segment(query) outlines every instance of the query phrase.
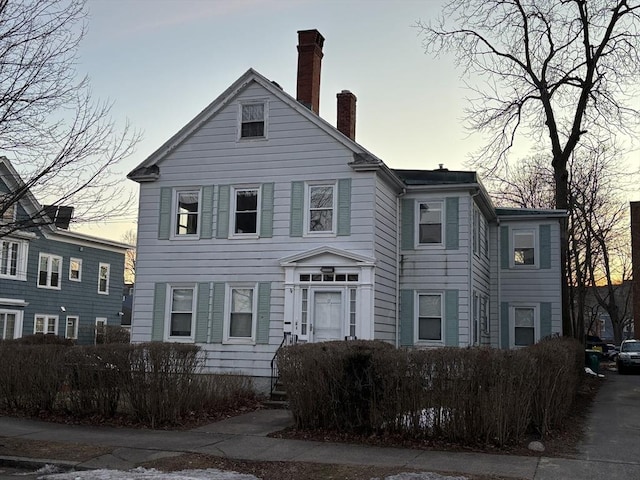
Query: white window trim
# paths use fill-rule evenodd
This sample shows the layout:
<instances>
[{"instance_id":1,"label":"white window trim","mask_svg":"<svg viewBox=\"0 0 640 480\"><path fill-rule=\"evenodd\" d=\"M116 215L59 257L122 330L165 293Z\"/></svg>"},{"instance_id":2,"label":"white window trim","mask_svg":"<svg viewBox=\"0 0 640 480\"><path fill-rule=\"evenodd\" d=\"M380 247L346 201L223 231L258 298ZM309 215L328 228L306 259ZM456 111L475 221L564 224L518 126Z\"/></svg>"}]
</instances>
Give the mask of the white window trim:
<instances>
[{"instance_id":1,"label":"white window trim","mask_svg":"<svg viewBox=\"0 0 640 480\"><path fill-rule=\"evenodd\" d=\"M510 237L509 253L510 255L510 268L517 269L537 269L539 264L539 249L537 228L533 227L525 227L521 228L511 228ZM525 232L531 233L533 237L534 259L534 263L529 265L521 265L515 263L515 238L516 234Z\"/></svg>"},{"instance_id":2,"label":"white window trim","mask_svg":"<svg viewBox=\"0 0 640 480\"><path fill-rule=\"evenodd\" d=\"M109 295L110 275L110 264L101 262L99 263L98 274L98 280L97 293L101 295ZM103 267L106 267L107 269L106 290L101 292L100 288L101 272Z\"/></svg>"},{"instance_id":3,"label":"white window trim","mask_svg":"<svg viewBox=\"0 0 640 480\"><path fill-rule=\"evenodd\" d=\"M82 278L82 259L73 257L71 257L69 263L69 280L73 282L81 282ZM73 262L79 262L78 279L72 278L72 266Z\"/></svg>"},{"instance_id":4,"label":"white window trim","mask_svg":"<svg viewBox=\"0 0 640 480\"><path fill-rule=\"evenodd\" d=\"M23 310L0 309L0 314L14 314L15 316L14 335L13 339L20 338L22 337L23 321ZM6 333L6 318L1 332L0 330L0 338L2 339L9 340L5 337Z\"/></svg>"},{"instance_id":5,"label":"white window trim","mask_svg":"<svg viewBox=\"0 0 640 480\"><path fill-rule=\"evenodd\" d=\"M415 227L414 240L414 245L419 249L444 249L446 244L446 230L445 226L446 220L445 202L444 199L417 199L415 202L414 223ZM441 242L437 243L420 243L420 205L426 203L440 203L441 221Z\"/></svg>"},{"instance_id":6,"label":"white window trim","mask_svg":"<svg viewBox=\"0 0 640 480\"><path fill-rule=\"evenodd\" d=\"M175 188L172 193L171 226L170 239L175 240L191 240L199 238L202 224L202 187L186 187L184 188ZM198 199L197 224L196 232L191 234L179 234L176 232L178 219L178 201L180 193L198 193Z\"/></svg>"},{"instance_id":7,"label":"white window trim","mask_svg":"<svg viewBox=\"0 0 640 480\"><path fill-rule=\"evenodd\" d=\"M235 186L231 188L231 194L230 217L229 221L230 229L230 233L229 238L249 238L254 239L259 237L261 216L261 212L262 190L260 185L250 185L246 186ZM257 190L256 230L256 233L235 233L236 225L237 192L244 190Z\"/></svg>"},{"instance_id":8,"label":"white window trim","mask_svg":"<svg viewBox=\"0 0 640 480\"><path fill-rule=\"evenodd\" d=\"M529 308L534 310L534 344L540 342L540 310L538 304L530 303L515 303L509 305L509 344L511 349L525 348L525 346L515 346L515 309Z\"/></svg>"},{"instance_id":9,"label":"white window trim","mask_svg":"<svg viewBox=\"0 0 640 480\"><path fill-rule=\"evenodd\" d=\"M62 282L63 261L63 257L57 255L45 253L40 253L38 260L37 273L36 280L37 288L50 289L57 290L61 290ZM43 257L48 257L47 266L47 285L39 285L40 275L40 269L41 261ZM52 270L51 268L53 259L59 259L58 282L58 286L51 286L51 278Z\"/></svg>"},{"instance_id":10,"label":"white window trim","mask_svg":"<svg viewBox=\"0 0 640 480\"><path fill-rule=\"evenodd\" d=\"M79 316L75 315L68 315L65 320L65 338L74 339L72 340L77 340L78 336ZM67 336L67 333L68 323L70 319L75 319L75 325L74 329L73 336Z\"/></svg>"},{"instance_id":11,"label":"white window trim","mask_svg":"<svg viewBox=\"0 0 640 480\"><path fill-rule=\"evenodd\" d=\"M414 337L416 345L438 345L440 346L445 344L445 327L444 296L444 292L438 291L416 291L414 298ZM419 306L419 299L421 295L440 296L441 314L441 336L440 340L423 340L419 339L419 319L420 315Z\"/></svg>"},{"instance_id":12,"label":"white window trim","mask_svg":"<svg viewBox=\"0 0 640 480\"><path fill-rule=\"evenodd\" d=\"M304 199L304 236L315 237L335 237L337 232L337 219L338 207L337 203L338 189L338 185L337 181L329 181L325 182L319 181L317 182L305 182ZM312 187L326 187L333 187L332 204L332 225L331 230L323 231L310 231L310 217L311 203L310 192Z\"/></svg>"},{"instance_id":13,"label":"white window trim","mask_svg":"<svg viewBox=\"0 0 640 480\"><path fill-rule=\"evenodd\" d=\"M108 324L108 319L105 317L96 317L95 323L94 340L94 344L98 343L97 342L98 328L101 323L105 328Z\"/></svg>"},{"instance_id":14,"label":"white window trim","mask_svg":"<svg viewBox=\"0 0 640 480\"><path fill-rule=\"evenodd\" d=\"M234 283L230 284L226 284L224 318L224 327L223 344L235 344L256 345L257 318L257 311L258 291L257 284L253 283ZM253 291L252 298L252 330L251 337L230 337L230 321L232 297L232 291L236 289L250 289Z\"/></svg>"},{"instance_id":15,"label":"white window trim","mask_svg":"<svg viewBox=\"0 0 640 480\"><path fill-rule=\"evenodd\" d=\"M237 132L237 142L264 141L268 139L269 125L269 101L265 98L259 98L257 99L245 100L238 103ZM263 104L263 119L264 123L263 136L242 137L242 110L244 105L251 105L254 104Z\"/></svg>"},{"instance_id":16,"label":"white window trim","mask_svg":"<svg viewBox=\"0 0 640 480\"><path fill-rule=\"evenodd\" d=\"M167 285L167 289L165 311L165 328L164 337L165 341L180 343L193 343L195 340L197 297L198 293L196 284L192 283L187 283L183 284L179 283L176 283ZM191 318L191 334L188 336L171 336L171 320L173 293L173 289L191 289L193 293L192 295Z\"/></svg>"},{"instance_id":17,"label":"white window trim","mask_svg":"<svg viewBox=\"0 0 640 480\"><path fill-rule=\"evenodd\" d=\"M3 241L4 242L18 243L17 253L16 274L15 276L11 275L0 274L0 278L18 280L23 281L27 281L27 268L29 241L20 240L9 237L5 237L0 242L0 256Z\"/></svg>"},{"instance_id":18,"label":"white window trim","mask_svg":"<svg viewBox=\"0 0 640 480\"><path fill-rule=\"evenodd\" d=\"M52 334L58 335L59 329L59 315L50 315L37 313L34 315L33 332L35 334L39 332L36 331L37 317L44 317L45 319L44 331L39 333L47 334L48 334L48 326L52 318L54 321L54 333Z\"/></svg>"}]
</instances>

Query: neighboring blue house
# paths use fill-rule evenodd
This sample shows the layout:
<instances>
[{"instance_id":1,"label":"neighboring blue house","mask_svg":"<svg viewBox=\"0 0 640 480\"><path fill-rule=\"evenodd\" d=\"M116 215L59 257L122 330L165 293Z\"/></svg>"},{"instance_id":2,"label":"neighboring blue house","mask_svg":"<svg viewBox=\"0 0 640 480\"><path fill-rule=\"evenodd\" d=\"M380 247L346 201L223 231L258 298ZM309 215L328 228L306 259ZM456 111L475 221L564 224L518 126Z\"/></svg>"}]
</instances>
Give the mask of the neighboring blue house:
<instances>
[{"instance_id":1,"label":"neighboring blue house","mask_svg":"<svg viewBox=\"0 0 640 480\"><path fill-rule=\"evenodd\" d=\"M29 192L16 204L5 210L0 221L0 339L13 339L37 333L52 334L76 340L78 344L91 344L95 342L96 330L103 325L120 325L122 303L124 256L127 245L74 232L67 230L71 209L47 209L51 217L63 212L62 218L55 222L12 231L11 225L21 224L21 219L32 218L44 209ZM0 193L14 192L24 184L7 158L0 156Z\"/></svg>"}]
</instances>

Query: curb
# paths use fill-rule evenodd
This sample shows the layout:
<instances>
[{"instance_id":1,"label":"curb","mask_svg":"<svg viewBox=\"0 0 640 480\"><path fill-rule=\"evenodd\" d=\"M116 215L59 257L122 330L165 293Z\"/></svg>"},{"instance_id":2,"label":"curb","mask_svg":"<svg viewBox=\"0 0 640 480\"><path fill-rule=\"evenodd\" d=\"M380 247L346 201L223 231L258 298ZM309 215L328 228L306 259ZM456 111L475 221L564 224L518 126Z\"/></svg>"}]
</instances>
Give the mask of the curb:
<instances>
[{"instance_id":1,"label":"curb","mask_svg":"<svg viewBox=\"0 0 640 480\"><path fill-rule=\"evenodd\" d=\"M6 456L0 456L0 466L16 467L23 468L32 468L37 469L47 465L52 465L69 471L72 470L89 470L86 468L81 466L79 462L65 461L61 460L32 458L28 457Z\"/></svg>"}]
</instances>

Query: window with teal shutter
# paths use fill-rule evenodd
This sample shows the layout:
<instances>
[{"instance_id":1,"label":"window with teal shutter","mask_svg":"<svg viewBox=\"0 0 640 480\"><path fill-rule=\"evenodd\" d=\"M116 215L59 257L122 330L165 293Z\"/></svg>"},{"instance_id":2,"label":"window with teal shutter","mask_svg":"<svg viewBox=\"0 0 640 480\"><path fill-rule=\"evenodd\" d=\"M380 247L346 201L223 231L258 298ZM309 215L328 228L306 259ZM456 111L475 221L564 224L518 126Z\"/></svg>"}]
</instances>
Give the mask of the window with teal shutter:
<instances>
[{"instance_id":1,"label":"window with teal shutter","mask_svg":"<svg viewBox=\"0 0 640 480\"><path fill-rule=\"evenodd\" d=\"M207 341L207 337L209 324L209 311L210 289L210 283L198 283L197 304L195 338L195 342L200 343L204 343Z\"/></svg>"},{"instance_id":2,"label":"window with teal shutter","mask_svg":"<svg viewBox=\"0 0 640 480\"><path fill-rule=\"evenodd\" d=\"M445 242L445 249L459 249L459 197L450 197L445 200L446 225Z\"/></svg>"},{"instance_id":3,"label":"window with teal shutter","mask_svg":"<svg viewBox=\"0 0 640 480\"><path fill-rule=\"evenodd\" d=\"M225 284L217 282L213 284L212 322L211 333L211 343L222 343L223 336L225 292Z\"/></svg>"},{"instance_id":4,"label":"window with teal shutter","mask_svg":"<svg viewBox=\"0 0 640 480\"><path fill-rule=\"evenodd\" d=\"M302 237L303 233L304 213L304 182L298 181L291 182L291 194L290 217L290 237Z\"/></svg>"},{"instance_id":5,"label":"window with teal shutter","mask_svg":"<svg viewBox=\"0 0 640 480\"><path fill-rule=\"evenodd\" d=\"M261 208L260 231L260 237L267 238L271 238L273 235L273 224L274 202L274 183L264 183L261 188Z\"/></svg>"},{"instance_id":6,"label":"window with teal shutter","mask_svg":"<svg viewBox=\"0 0 640 480\"><path fill-rule=\"evenodd\" d=\"M540 269L551 269L551 225L541 225L539 228L540 259Z\"/></svg>"},{"instance_id":7,"label":"window with teal shutter","mask_svg":"<svg viewBox=\"0 0 640 480\"><path fill-rule=\"evenodd\" d=\"M444 300L445 298L445 333L446 331L445 344L448 346L459 346L459 295L458 290L445 290Z\"/></svg>"},{"instance_id":8,"label":"window with teal shutter","mask_svg":"<svg viewBox=\"0 0 640 480\"><path fill-rule=\"evenodd\" d=\"M510 255L509 234L509 230L507 226L500 226L500 269L508 269L510 265Z\"/></svg>"},{"instance_id":9,"label":"window with teal shutter","mask_svg":"<svg viewBox=\"0 0 640 480\"><path fill-rule=\"evenodd\" d=\"M200 238L209 239L213 237L213 210L214 188L213 186L204 186L202 192L202 216Z\"/></svg>"},{"instance_id":10,"label":"window with teal shutter","mask_svg":"<svg viewBox=\"0 0 640 480\"><path fill-rule=\"evenodd\" d=\"M165 310L166 306L166 297L167 283L156 283L154 289L153 317L152 318L152 330L151 341L163 341L164 337Z\"/></svg>"},{"instance_id":11,"label":"window with teal shutter","mask_svg":"<svg viewBox=\"0 0 640 480\"><path fill-rule=\"evenodd\" d=\"M256 343L261 344L269 344L270 313L271 301L271 282L259 282L258 287L257 326L256 335Z\"/></svg>"},{"instance_id":12,"label":"window with teal shutter","mask_svg":"<svg viewBox=\"0 0 640 480\"><path fill-rule=\"evenodd\" d=\"M217 221L217 227L216 238L220 239L227 238L229 233L229 222L230 200L230 185L221 185L218 189L218 198Z\"/></svg>"},{"instance_id":13,"label":"window with teal shutter","mask_svg":"<svg viewBox=\"0 0 640 480\"><path fill-rule=\"evenodd\" d=\"M402 199L401 206L401 248L404 250L413 250L414 246L415 224L414 226L415 219L414 215L415 209L415 201L411 199Z\"/></svg>"},{"instance_id":14,"label":"window with teal shutter","mask_svg":"<svg viewBox=\"0 0 640 480\"><path fill-rule=\"evenodd\" d=\"M500 347L503 349L509 349L509 338L510 334L509 317L509 302L501 302L500 307Z\"/></svg>"},{"instance_id":15,"label":"window with teal shutter","mask_svg":"<svg viewBox=\"0 0 640 480\"><path fill-rule=\"evenodd\" d=\"M338 206L337 231L337 235L342 236L347 236L351 234L351 179L340 179L338 182Z\"/></svg>"},{"instance_id":16,"label":"window with teal shutter","mask_svg":"<svg viewBox=\"0 0 640 480\"><path fill-rule=\"evenodd\" d=\"M415 319L414 312L414 301L415 295L413 290L400 290L400 346L412 346L414 343L414 323Z\"/></svg>"},{"instance_id":17,"label":"window with teal shutter","mask_svg":"<svg viewBox=\"0 0 640 480\"><path fill-rule=\"evenodd\" d=\"M171 221L172 199L172 189L169 187L162 187L160 193L159 217L158 232L158 239L165 240L169 239L171 230Z\"/></svg>"}]
</instances>

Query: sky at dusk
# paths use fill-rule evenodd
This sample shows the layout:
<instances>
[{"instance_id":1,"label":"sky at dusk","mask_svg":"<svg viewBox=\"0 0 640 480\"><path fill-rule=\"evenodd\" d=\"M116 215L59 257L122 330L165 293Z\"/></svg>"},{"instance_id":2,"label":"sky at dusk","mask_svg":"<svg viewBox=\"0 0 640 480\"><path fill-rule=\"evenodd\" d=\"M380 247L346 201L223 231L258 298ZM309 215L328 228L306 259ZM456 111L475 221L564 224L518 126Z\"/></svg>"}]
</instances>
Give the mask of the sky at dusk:
<instances>
[{"instance_id":1,"label":"sky at dusk","mask_svg":"<svg viewBox=\"0 0 640 480\"><path fill-rule=\"evenodd\" d=\"M79 53L78 74L90 76L94 97L113 101L113 118L122 124L127 119L144 134L135 153L120 166L123 177L195 116L249 68L253 68L295 97L297 57L297 31L316 28L325 38L321 83L320 116L335 126L337 92L347 89L357 96L356 141L394 168L437 168L441 163L450 169L465 169L469 155L481 147L482 139L468 134L462 122L466 91L450 57L434 58L424 53L416 21L434 19L440 11L442 0L89 0L88 30ZM135 227L133 216L82 229L85 233L120 240L124 232ZM138 184L124 179L135 192Z\"/></svg>"}]
</instances>

